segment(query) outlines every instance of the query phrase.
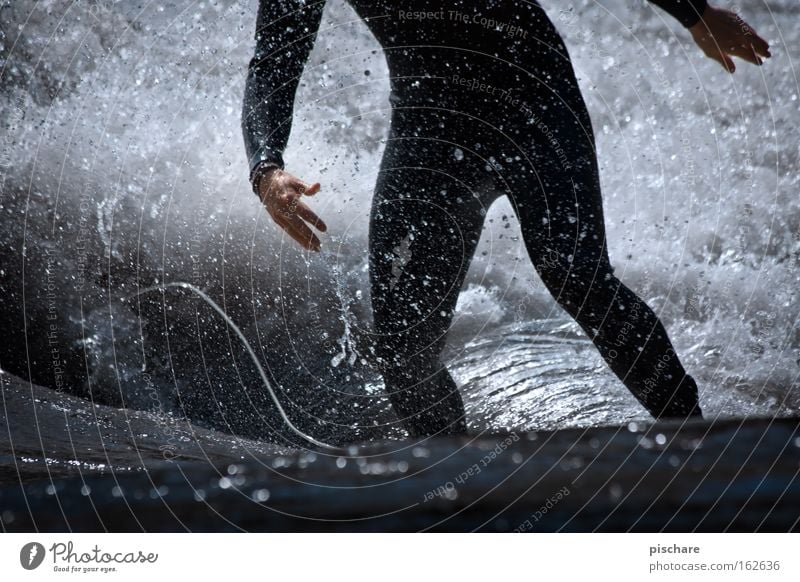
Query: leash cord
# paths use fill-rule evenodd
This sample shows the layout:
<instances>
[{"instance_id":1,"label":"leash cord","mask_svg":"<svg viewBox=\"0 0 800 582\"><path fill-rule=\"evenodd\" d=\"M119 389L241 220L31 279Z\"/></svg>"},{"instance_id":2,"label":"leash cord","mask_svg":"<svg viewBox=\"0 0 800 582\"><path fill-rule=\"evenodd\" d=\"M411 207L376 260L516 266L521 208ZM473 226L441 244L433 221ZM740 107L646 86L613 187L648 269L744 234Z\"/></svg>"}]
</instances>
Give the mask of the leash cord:
<instances>
[{"instance_id":1,"label":"leash cord","mask_svg":"<svg viewBox=\"0 0 800 582\"><path fill-rule=\"evenodd\" d=\"M168 288L177 288L190 291L199 297L219 314L236 334L246 349L252 361L255 365L263 382L283 421L289 430L306 441L320 448L332 451L342 451L342 448L322 442L303 432L294 425L286 413L271 385L263 368L249 342L240 329L217 303L197 287L189 283L180 281L155 285L143 289L125 298L127 299L158 290L164 291Z\"/></svg>"}]
</instances>

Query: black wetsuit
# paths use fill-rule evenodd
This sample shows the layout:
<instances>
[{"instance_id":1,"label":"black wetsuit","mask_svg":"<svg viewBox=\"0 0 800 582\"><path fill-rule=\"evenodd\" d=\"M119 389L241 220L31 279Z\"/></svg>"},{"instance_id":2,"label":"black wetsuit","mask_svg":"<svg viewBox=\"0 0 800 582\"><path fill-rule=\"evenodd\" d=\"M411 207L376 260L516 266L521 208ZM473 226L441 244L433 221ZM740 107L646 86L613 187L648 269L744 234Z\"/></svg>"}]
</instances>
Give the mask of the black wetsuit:
<instances>
[{"instance_id":1,"label":"black wetsuit","mask_svg":"<svg viewBox=\"0 0 800 582\"><path fill-rule=\"evenodd\" d=\"M439 360L462 283L477 244L488 207L499 195L507 195L519 219L527 251L548 290L589 336L616 375L655 418L700 415L696 384L680 364L662 324L649 307L615 277L607 252L599 177L591 124L565 46L543 9L535 2L502 0L443 3L430 0L349 0L384 49L391 78L391 127L379 172L370 219L369 239L371 294L374 318L374 348L392 405L412 435L465 431L464 409L456 384ZM283 167L282 153L289 138L295 92L319 25L324 1L262 0L258 14L256 53L249 66L244 103L243 126L252 179L269 164ZM687 27L697 22L706 0L654 0ZM314 169L296 169L300 176Z\"/></svg>"}]
</instances>

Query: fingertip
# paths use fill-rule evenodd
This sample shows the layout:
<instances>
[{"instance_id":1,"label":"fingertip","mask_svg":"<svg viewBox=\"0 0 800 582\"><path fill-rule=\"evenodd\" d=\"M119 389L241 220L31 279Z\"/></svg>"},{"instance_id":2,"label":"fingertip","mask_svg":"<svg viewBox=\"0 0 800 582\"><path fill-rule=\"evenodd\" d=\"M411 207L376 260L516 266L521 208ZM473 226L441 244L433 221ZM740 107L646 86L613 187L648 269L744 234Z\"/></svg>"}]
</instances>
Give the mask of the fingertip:
<instances>
[{"instance_id":1,"label":"fingertip","mask_svg":"<svg viewBox=\"0 0 800 582\"><path fill-rule=\"evenodd\" d=\"M310 231L307 233L310 235L307 239L305 245L307 249L312 251L319 252L320 248L321 248L321 244L318 238Z\"/></svg>"},{"instance_id":2,"label":"fingertip","mask_svg":"<svg viewBox=\"0 0 800 582\"><path fill-rule=\"evenodd\" d=\"M764 49L760 49L754 45L751 45L751 49L753 54L756 61L759 66L763 64L763 59L767 58L767 53Z\"/></svg>"},{"instance_id":3,"label":"fingertip","mask_svg":"<svg viewBox=\"0 0 800 582\"><path fill-rule=\"evenodd\" d=\"M757 37L757 45L760 51L763 55L767 57L771 57L771 55L769 43L760 37Z\"/></svg>"}]
</instances>

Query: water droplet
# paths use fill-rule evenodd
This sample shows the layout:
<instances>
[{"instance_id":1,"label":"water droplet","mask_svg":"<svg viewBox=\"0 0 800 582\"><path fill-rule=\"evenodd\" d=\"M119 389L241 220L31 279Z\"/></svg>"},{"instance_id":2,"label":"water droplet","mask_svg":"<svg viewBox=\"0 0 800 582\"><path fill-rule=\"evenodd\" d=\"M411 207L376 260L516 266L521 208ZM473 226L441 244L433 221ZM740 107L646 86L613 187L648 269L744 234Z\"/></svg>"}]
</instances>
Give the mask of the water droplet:
<instances>
[{"instance_id":1,"label":"water droplet","mask_svg":"<svg viewBox=\"0 0 800 582\"><path fill-rule=\"evenodd\" d=\"M265 502L269 499L270 495L269 490L265 489L257 489L252 494L252 499L258 502Z\"/></svg>"}]
</instances>

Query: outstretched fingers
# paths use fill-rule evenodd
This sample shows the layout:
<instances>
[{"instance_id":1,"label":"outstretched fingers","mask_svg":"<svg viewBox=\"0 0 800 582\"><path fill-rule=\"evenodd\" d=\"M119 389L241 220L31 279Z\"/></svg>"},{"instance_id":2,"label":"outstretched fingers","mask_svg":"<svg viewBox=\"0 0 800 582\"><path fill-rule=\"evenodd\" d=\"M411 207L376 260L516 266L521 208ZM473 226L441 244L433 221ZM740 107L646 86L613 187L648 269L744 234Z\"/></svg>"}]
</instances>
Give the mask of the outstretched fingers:
<instances>
[{"instance_id":1,"label":"outstretched fingers","mask_svg":"<svg viewBox=\"0 0 800 582\"><path fill-rule=\"evenodd\" d=\"M769 44L761 37L740 17L736 16L737 33L734 37L736 43L727 52L730 54L754 64L759 65L763 63L762 59L772 57L769 48Z\"/></svg>"},{"instance_id":2,"label":"outstretched fingers","mask_svg":"<svg viewBox=\"0 0 800 582\"><path fill-rule=\"evenodd\" d=\"M729 73L734 73L736 68L734 63L732 59L724 52L720 48L715 50L707 51L706 54L707 56L721 64L722 67Z\"/></svg>"},{"instance_id":3,"label":"outstretched fingers","mask_svg":"<svg viewBox=\"0 0 800 582\"><path fill-rule=\"evenodd\" d=\"M304 221L299 216L295 215L287 219L296 234L295 239L308 250L319 251L321 247L321 243L317 236L313 233Z\"/></svg>"},{"instance_id":4,"label":"outstretched fingers","mask_svg":"<svg viewBox=\"0 0 800 582\"><path fill-rule=\"evenodd\" d=\"M308 227L302 219L295 215L280 214L275 216L275 221L297 242L302 246L308 250L319 251L322 246L318 238Z\"/></svg>"},{"instance_id":5,"label":"outstretched fingers","mask_svg":"<svg viewBox=\"0 0 800 582\"><path fill-rule=\"evenodd\" d=\"M764 58L771 58L771 53L769 49L769 44L762 38L753 31L752 36L751 45L754 51L760 56Z\"/></svg>"},{"instance_id":6,"label":"outstretched fingers","mask_svg":"<svg viewBox=\"0 0 800 582\"><path fill-rule=\"evenodd\" d=\"M309 184L299 179L295 179L292 184L295 188L301 195L305 195L312 196L319 192L321 188L320 182L316 182L312 184Z\"/></svg>"},{"instance_id":7,"label":"outstretched fingers","mask_svg":"<svg viewBox=\"0 0 800 582\"><path fill-rule=\"evenodd\" d=\"M296 204L295 211L298 216L313 226L321 232L327 232L327 225L309 207L301 201L297 200Z\"/></svg>"},{"instance_id":8,"label":"outstretched fingers","mask_svg":"<svg viewBox=\"0 0 800 582\"><path fill-rule=\"evenodd\" d=\"M730 53L739 58L756 65L761 65L762 61L751 46L739 46L732 49Z\"/></svg>"},{"instance_id":9,"label":"outstretched fingers","mask_svg":"<svg viewBox=\"0 0 800 582\"><path fill-rule=\"evenodd\" d=\"M327 225L301 200L303 195L311 196L319 192L321 188L319 183L308 183L281 170L276 171L269 183L260 188L261 199L275 223L304 248L308 250L319 251L321 247L320 239L310 230L309 225L314 227L321 232L327 232Z\"/></svg>"}]
</instances>

